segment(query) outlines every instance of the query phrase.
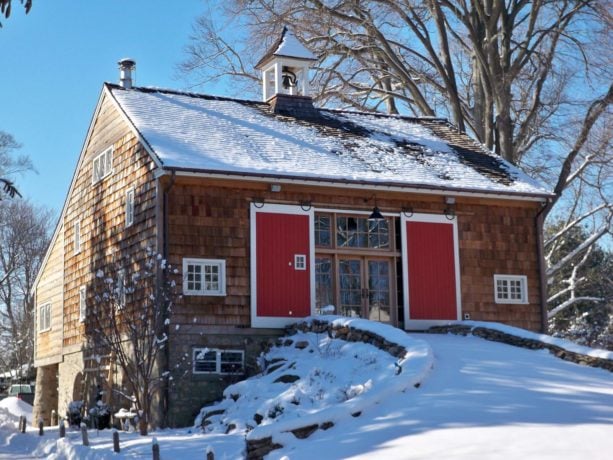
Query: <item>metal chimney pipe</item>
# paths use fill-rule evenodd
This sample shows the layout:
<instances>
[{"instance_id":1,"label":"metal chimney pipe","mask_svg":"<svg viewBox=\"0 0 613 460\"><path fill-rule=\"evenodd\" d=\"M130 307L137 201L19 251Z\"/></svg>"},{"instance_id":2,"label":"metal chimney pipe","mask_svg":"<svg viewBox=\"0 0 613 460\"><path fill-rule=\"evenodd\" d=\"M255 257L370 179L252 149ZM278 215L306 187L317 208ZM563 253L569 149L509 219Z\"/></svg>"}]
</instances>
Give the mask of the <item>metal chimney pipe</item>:
<instances>
[{"instance_id":1,"label":"metal chimney pipe","mask_svg":"<svg viewBox=\"0 0 613 460\"><path fill-rule=\"evenodd\" d=\"M121 88L128 90L132 88L132 72L135 68L136 64L135 60L129 58L125 58L118 61L120 72L120 80L119 84Z\"/></svg>"}]
</instances>

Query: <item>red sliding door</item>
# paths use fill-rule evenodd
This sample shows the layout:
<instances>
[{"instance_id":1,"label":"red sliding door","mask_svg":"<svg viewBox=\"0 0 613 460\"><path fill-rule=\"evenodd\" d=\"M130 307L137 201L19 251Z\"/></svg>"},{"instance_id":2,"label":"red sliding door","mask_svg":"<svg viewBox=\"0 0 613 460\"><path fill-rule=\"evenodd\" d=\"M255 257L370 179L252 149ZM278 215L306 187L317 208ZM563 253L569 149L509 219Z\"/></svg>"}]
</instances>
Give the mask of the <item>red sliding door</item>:
<instances>
[{"instance_id":1,"label":"red sliding door","mask_svg":"<svg viewBox=\"0 0 613 460\"><path fill-rule=\"evenodd\" d=\"M252 209L252 235L255 245L255 250L252 249L252 277L252 294L255 298L252 302L252 319L261 326L275 327L290 322L292 318L299 318L311 315L312 295L312 264L311 241L312 214L294 211L294 207L277 205L266 205L262 210Z\"/></svg>"},{"instance_id":2,"label":"red sliding door","mask_svg":"<svg viewBox=\"0 0 613 460\"><path fill-rule=\"evenodd\" d=\"M408 220L404 222L405 240L405 285L408 289L408 320L458 320L458 278L455 242L455 227L452 222L439 221L433 216L428 216L428 221Z\"/></svg>"}]
</instances>

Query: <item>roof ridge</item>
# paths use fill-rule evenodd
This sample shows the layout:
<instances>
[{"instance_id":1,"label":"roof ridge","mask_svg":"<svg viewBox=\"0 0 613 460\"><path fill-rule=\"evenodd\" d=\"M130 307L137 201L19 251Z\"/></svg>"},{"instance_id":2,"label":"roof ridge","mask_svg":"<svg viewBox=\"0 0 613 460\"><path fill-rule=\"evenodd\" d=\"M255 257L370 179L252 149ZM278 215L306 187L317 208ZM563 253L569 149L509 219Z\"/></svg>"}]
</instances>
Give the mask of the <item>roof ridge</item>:
<instances>
[{"instance_id":1,"label":"roof ridge","mask_svg":"<svg viewBox=\"0 0 613 460\"><path fill-rule=\"evenodd\" d=\"M157 87L151 86L147 87L139 86L134 86L129 90L133 90L145 93L152 93L173 94L209 100L215 100L237 102L260 106L269 106L268 102L249 99L244 99L232 97L207 94L161 87ZM356 110L321 107L315 107L316 110L337 113L345 113L363 115L370 115L385 118L393 118L411 121L427 121L445 123L454 129L458 129L447 118L432 116L411 116L399 114L388 114L380 112L360 111ZM119 85L109 82L103 83L112 89L126 90Z\"/></svg>"},{"instance_id":2,"label":"roof ridge","mask_svg":"<svg viewBox=\"0 0 613 460\"><path fill-rule=\"evenodd\" d=\"M266 102L247 99L233 98L234 97L212 95L203 93L199 93L160 87L151 87L133 86L129 91L138 91L144 93L153 93L172 94L186 96L201 99L213 100L228 101L243 103L251 105L267 106L270 105ZM106 82L104 84L111 89L126 90L119 85L114 83Z\"/></svg>"}]
</instances>

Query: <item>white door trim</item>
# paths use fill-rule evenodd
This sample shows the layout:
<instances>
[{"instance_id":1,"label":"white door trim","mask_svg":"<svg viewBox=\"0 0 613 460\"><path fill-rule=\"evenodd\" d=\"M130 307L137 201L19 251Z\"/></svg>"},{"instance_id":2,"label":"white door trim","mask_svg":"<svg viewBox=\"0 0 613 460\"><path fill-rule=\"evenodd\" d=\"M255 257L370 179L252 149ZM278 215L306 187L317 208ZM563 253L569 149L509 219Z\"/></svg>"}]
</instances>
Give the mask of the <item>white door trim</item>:
<instances>
[{"instance_id":1,"label":"white door trim","mask_svg":"<svg viewBox=\"0 0 613 460\"><path fill-rule=\"evenodd\" d=\"M461 293L458 232L457 223L457 216L452 220L447 219L444 215L416 213L408 217L403 212L401 215L401 253L403 272L403 304L405 329L424 329L437 324L445 324L452 320L412 320L410 315L408 263L406 224L408 222L417 222L436 223L452 225L453 231L454 262L455 280L456 302L456 320L461 320Z\"/></svg>"},{"instance_id":2,"label":"white door trim","mask_svg":"<svg viewBox=\"0 0 613 460\"><path fill-rule=\"evenodd\" d=\"M257 316L257 249L256 218L258 213L276 213L281 214L304 215L309 217L309 258L310 264L308 268L309 272L311 305L310 306L310 314L315 315L315 268L314 225L314 211L312 207L306 211L300 206L296 205L266 204L258 205L251 203L250 208L250 277L251 287L250 291L251 299L250 303L251 315L251 327L258 328L282 328L299 320L299 318L283 317Z\"/></svg>"}]
</instances>

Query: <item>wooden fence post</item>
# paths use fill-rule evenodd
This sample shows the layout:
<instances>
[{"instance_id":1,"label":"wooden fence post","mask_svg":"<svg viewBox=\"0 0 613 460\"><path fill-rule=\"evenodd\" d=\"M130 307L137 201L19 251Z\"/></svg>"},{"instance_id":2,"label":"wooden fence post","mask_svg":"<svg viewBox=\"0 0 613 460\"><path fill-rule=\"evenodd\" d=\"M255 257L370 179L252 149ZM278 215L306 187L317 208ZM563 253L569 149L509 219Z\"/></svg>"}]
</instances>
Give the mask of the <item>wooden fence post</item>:
<instances>
[{"instance_id":1,"label":"wooden fence post","mask_svg":"<svg viewBox=\"0 0 613 460\"><path fill-rule=\"evenodd\" d=\"M86 424L82 422L80 426L81 433L82 437L82 442L83 446L89 446L88 434L87 430L87 426Z\"/></svg>"},{"instance_id":2,"label":"wooden fence post","mask_svg":"<svg viewBox=\"0 0 613 460\"><path fill-rule=\"evenodd\" d=\"M113 431L112 437L113 435L113 449L115 453L119 453L120 451L119 438L119 434L117 430L115 428Z\"/></svg>"},{"instance_id":3,"label":"wooden fence post","mask_svg":"<svg viewBox=\"0 0 613 460\"><path fill-rule=\"evenodd\" d=\"M64 420L60 418L59 425L59 436L60 438L64 438L65 436L65 425Z\"/></svg>"},{"instance_id":4,"label":"wooden fence post","mask_svg":"<svg viewBox=\"0 0 613 460\"><path fill-rule=\"evenodd\" d=\"M211 446L209 445L208 445L205 452L205 460L214 460L214 452Z\"/></svg>"},{"instance_id":5,"label":"wooden fence post","mask_svg":"<svg viewBox=\"0 0 613 460\"><path fill-rule=\"evenodd\" d=\"M18 430L20 433L25 433L26 423L27 423L26 418L26 417L22 415L22 416L19 417L19 421Z\"/></svg>"},{"instance_id":6,"label":"wooden fence post","mask_svg":"<svg viewBox=\"0 0 613 460\"><path fill-rule=\"evenodd\" d=\"M160 460L160 450L158 442L156 437L152 437L152 460Z\"/></svg>"},{"instance_id":7,"label":"wooden fence post","mask_svg":"<svg viewBox=\"0 0 613 460\"><path fill-rule=\"evenodd\" d=\"M39 432L39 436L43 436L44 434L44 427L43 429L44 423L42 417L38 422Z\"/></svg>"}]
</instances>

